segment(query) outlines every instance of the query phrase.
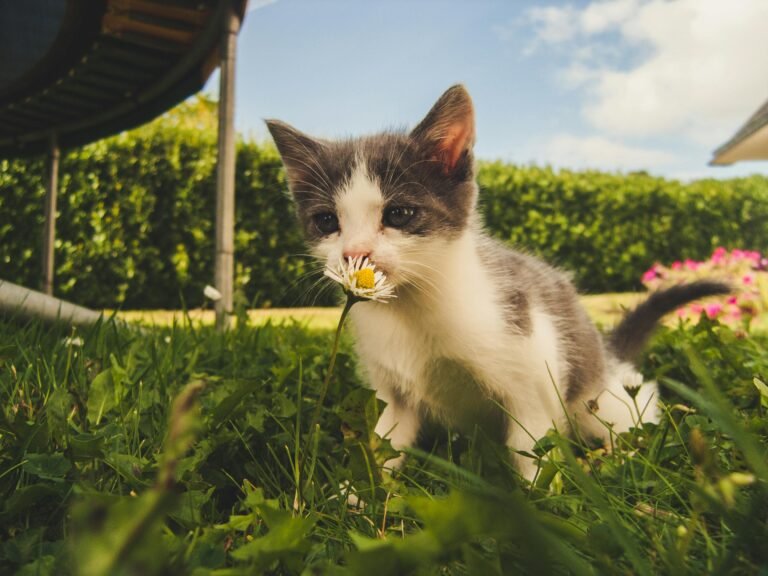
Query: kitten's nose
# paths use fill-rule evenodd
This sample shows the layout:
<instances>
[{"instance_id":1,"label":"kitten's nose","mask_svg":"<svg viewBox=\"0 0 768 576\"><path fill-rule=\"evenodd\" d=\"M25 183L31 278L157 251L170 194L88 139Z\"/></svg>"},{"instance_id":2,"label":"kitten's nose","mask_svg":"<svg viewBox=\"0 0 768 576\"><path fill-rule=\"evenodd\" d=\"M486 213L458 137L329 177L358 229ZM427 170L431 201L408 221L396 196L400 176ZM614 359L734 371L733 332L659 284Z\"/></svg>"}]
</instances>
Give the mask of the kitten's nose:
<instances>
[{"instance_id":1,"label":"kitten's nose","mask_svg":"<svg viewBox=\"0 0 768 576\"><path fill-rule=\"evenodd\" d=\"M363 258L368 257L370 258L370 251L362 249L351 249L343 251L343 255L344 259L354 258L359 257Z\"/></svg>"}]
</instances>

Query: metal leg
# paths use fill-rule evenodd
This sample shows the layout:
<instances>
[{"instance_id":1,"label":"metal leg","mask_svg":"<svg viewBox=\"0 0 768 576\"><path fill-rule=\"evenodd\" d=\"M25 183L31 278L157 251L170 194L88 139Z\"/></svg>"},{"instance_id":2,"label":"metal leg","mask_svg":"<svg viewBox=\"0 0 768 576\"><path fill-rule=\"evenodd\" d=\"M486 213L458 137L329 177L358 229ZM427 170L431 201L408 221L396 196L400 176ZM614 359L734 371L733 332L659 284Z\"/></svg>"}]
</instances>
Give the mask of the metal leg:
<instances>
[{"instance_id":1,"label":"metal leg","mask_svg":"<svg viewBox=\"0 0 768 576\"><path fill-rule=\"evenodd\" d=\"M58 177L60 154L56 134L51 134L47 166L46 197L44 211L45 217L42 248L42 292L49 295L53 295L54 275L54 254Z\"/></svg>"},{"instance_id":2,"label":"metal leg","mask_svg":"<svg viewBox=\"0 0 768 576\"><path fill-rule=\"evenodd\" d=\"M231 5L224 26L221 51L218 139L217 194L216 217L215 286L223 296L216 303L216 325L219 330L226 330L230 325L233 302L234 248L235 164L236 157L234 119L234 98L236 50L240 19Z\"/></svg>"}]
</instances>

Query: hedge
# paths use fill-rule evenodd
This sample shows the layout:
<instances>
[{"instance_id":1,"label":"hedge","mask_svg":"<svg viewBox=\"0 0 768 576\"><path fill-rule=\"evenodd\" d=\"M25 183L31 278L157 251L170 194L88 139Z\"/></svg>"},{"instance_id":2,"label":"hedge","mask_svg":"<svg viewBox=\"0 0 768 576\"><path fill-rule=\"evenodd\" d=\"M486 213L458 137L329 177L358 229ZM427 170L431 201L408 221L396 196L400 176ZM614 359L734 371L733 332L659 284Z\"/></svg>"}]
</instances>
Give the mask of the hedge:
<instances>
[{"instance_id":1,"label":"hedge","mask_svg":"<svg viewBox=\"0 0 768 576\"><path fill-rule=\"evenodd\" d=\"M139 129L66 153L62 160L56 247L56 295L96 308L168 308L201 306L203 286L212 282L215 187L215 105L199 98ZM725 181L706 180L685 184L641 174L621 175L514 166L497 162L480 165L481 202L489 229L496 236L572 271L581 289L592 293L640 289L639 277L650 264L684 258L704 258L718 245L764 251L768 242L768 180L759 176ZM307 255L289 200L279 158L273 147L241 139L237 146L236 273L240 296L253 306L287 306L334 303L334 293L315 283L318 268ZM0 278L32 287L40 285L40 241L43 219L43 161L37 160L0 160Z\"/></svg>"},{"instance_id":2,"label":"hedge","mask_svg":"<svg viewBox=\"0 0 768 576\"><path fill-rule=\"evenodd\" d=\"M581 290L594 293L637 290L642 288L640 276L654 262L668 263L683 258L706 259L717 246L763 251L768 245L768 179L760 176L727 180L705 179L685 184L640 173L625 175L588 172L554 171L549 168L519 167L497 162L482 165L479 175L481 198L487 225L494 235L516 246L524 248L572 272Z\"/></svg>"},{"instance_id":3,"label":"hedge","mask_svg":"<svg viewBox=\"0 0 768 576\"><path fill-rule=\"evenodd\" d=\"M55 254L56 268L55 294L96 308L171 308L202 305L204 285L213 282L215 182L215 110L206 109L207 102L199 99L140 129L66 153L62 159ZM279 157L274 148L241 141L237 144L236 273L241 292L254 306L289 305L311 301L305 294L308 259L298 255L306 252L298 229L293 220L291 202L283 192L286 187ZM0 278L30 286L40 285L40 263L44 189L42 160L0 160Z\"/></svg>"}]
</instances>

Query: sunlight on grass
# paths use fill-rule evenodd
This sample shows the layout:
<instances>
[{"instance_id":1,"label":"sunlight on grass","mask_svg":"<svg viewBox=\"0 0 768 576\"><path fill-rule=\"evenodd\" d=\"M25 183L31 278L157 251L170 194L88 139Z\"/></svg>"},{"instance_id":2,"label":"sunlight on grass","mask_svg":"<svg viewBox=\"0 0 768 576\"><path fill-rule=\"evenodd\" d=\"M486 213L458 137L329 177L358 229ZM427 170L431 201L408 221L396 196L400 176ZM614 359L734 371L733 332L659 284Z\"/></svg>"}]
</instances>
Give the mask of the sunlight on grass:
<instances>
[{"instance_id":1,"label":"sunlight on grass","mask_svg":"<svg viewBox=\"0 0 768 576\"><path fill-rule=\"evenodd\" d=\"M294 321L312 330L331 330L336 328L341 312L341 308L333 307L316 307L314 308L291 308L257 309L249 310L249 319L252 325L261 326L271 321L274 326ZM187 315L194 325L211 326L215 324L215 315L213 310L194 309L186 312L179 310L144 310L122 311L117 313L117 317L126 321L156 326L170 326L175 323L183 324Z\"/></svg>"},{"instance_id":2,"label":"sunlight on grass","mask_svg":"<svg viewBox=\"0 0 768 576\"><path fill-rule=\"evenodd\" d=\"M256 326L261 326L269 321L278 325L287 322L295 321L311 330L330 330L336 328L341 312L341 307L316 307L314 308L282 308L249 310L249 321ZM607 328L612 326L619 320L625 309L634 307L642 300L644 295L640 293L616 293L582 296L582 302L593 320L599 325ZM185 314L182 310L138 310L117 312L117 317L129 322L138 322L146 325L163 326L171 326L174 322L183 323L186 315L192 320L193 324L206 326L215 324L214 310L192 309Z\"/></svg>"},{"instance_id":3,"label":"sunlight on grass","mask_svg":"<svg viewBox=\"0 0 768 576\"><path fill-rule=\"evenodd\" d=\"M610 328L617 324L620 319L626 311L635 307L647 296L643 293L607 293L609 294L587 295L581 296L581 301L593 321L599 326L603 328Z\"/></svg>"}]
</instances>

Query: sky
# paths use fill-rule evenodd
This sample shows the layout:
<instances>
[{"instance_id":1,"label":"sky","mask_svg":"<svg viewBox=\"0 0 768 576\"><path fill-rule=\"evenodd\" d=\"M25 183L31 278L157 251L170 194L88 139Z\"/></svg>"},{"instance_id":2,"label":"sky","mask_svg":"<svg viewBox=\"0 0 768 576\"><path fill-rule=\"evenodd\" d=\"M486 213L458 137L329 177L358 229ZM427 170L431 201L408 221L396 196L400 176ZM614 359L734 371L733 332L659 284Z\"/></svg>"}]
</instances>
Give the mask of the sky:
<instances>
[{"instance_id":1,"label":"sky","mask_svg":"<svg viewBox=\"0 0 768 576\"><path fill-rule=\"evenodd\" d=\"M237 48L236 129L252 138L267 139L263 118L279 118L308 133L327 138L371 133L381 129L414 127L446 88L462 82L473 96L476 112L476 157L565 168L629 172L637 170L684 180L706 177L724 178L755 173L768 175L768 162L748 162L729 167L708 167L714 149L728 140L768 98L768 0L575 0L570 2L513 0L250 0ZM217 93L217 74L206 85L207 93Z\"/></svg>"}]
</instances>

